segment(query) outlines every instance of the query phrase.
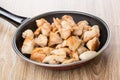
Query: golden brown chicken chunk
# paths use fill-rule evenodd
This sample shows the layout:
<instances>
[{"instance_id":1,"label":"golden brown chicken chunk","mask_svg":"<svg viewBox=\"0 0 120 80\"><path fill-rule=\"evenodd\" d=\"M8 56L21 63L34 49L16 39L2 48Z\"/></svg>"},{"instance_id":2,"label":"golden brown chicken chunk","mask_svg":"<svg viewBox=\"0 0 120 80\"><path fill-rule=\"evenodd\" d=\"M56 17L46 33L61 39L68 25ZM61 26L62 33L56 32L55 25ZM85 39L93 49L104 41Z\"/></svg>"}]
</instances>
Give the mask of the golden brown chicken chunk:
<instances>
[{"instance_id":1,"label":"golden brown chicken chunk","mask_svg":"<svg viewBox=\"0 0 120 80\"><path fill-rule=\"evenodd\" d=\"M82 40L75 36L72 36L68 38L67 41L67 45L69 48L70 49L73 51L76 51L77 49L80 45L82 41Z\"/></svg>"},{"instance_id":2,"label":"golden brown chicken chunk","mask_svg":"<svg viewBox=\"0 0 120 80\"><path fill-rule=\"evenodd\" d=\"M85 20L81 21L80 20L77 24L78 26L83 28L83 32L87 31L92 28L90 27L92 26L87 25L90 24Z\"/></svg>"},{"instance_id":3,"label":"golden brown chicken chunk","mask_svg":"<svg viewBox=\"0 0 120 80\"><path fill-rule=\"evenodd\" d=\"M79 55L86 51L87 51L89 50L85 47L84 46L80 46L77 51L78 51L78 53Z\"/></svg>"},{"instance_id":4,"label":"golden brown chicken chunk","mask_svg":"<svg viewBox=\"0 0 120 80\"><path fill-rule=\"evenodd\" d=\"M64 49L60 48L61 49L56 49L52 51L51 52L52 55L47 56L43 61L45 63L50 63L48 64L52 63L50 64L56 64L64 61L66 57L66 51Z\"/></svg>"},{"instance_id":5,"label":"golden brown chicken chunk","mask_svg":"<svg viewBox=\"0 0 120 80\"><path fill-rule=\"evenodd\" d=\"M36 36L40 34L40 32L44 35L48 36L51 29L51 27L50 23L48 23L43 17L42 19L36 20L36 23L38 27L34 33Z\"/></svg>"},{"instance_id":6,"label":"golden brown chicken chunk","mask_svg":"<svg viewBox=\"0 0 120 80\"><path fill-rule=\"evenodd\" d=\"M61 24L61 20L57 18L53 18L54 24L59 31L62 27Z\"/></svg>"},{"instance_id":7,"label":"golden brown chicken chunk","mask_svg":"<svg viewBox=\"0 0 120 80\"><path fill-rule=\"evenodd\" d=\"M65 39L62 43L57 45L56 48L62 48L66 46L67 46L66 40Z\"/></svg>"},{"instance_id":8,"label":"golden brown chicken chunk","mask_svg":"<svg viewBox=\"0 0 120 80\"><path fill-rule=\"evenodd\" d=\"M63 18L61 19L66 21L72 26L76 25L73 19L70 15L65 15L62 17Z\"/></svg>"},{"instance_id":9,"label":"golden brown chicken chunk","mask_svg":"<svg viewBox=\"0 0 120 80\"><path fill-rule=\"evenodd\" d=\"M69 59L67 59L62 62L62 64L66 64L71 63L77 61L73 58Z\"/></svg>"},{"instance_id":10,"label":"golden brown chicken chunk","mask_svg":"<svg viewBox=\"0 0 120 80\"><path fill-rule=\"evenodd\" d=\"M36 23L37 27L41 27L44 23L48 23L44 18L40 18L42 19L36 20Z\"/></svg>"},{"instance_id":11,"label":"golden brown chicken chunk","mask_svg":"<svg viewBox=\"0 0 120 80\"><path fill-rule=\"evenodd\" d=\"M49 36L50 30L51 32L51 27L50 23L44 23L42 27L41 25L41 33L46 36Z\"/></svg>"},{"instance_id":12,"label":"golden brown chicken chunk","mask_svg":"<svg viewBox=\"0 0 120 80\"><path fill-rule=\"evenodd\" d=\"M87 60L91 59L97 55L97 52L95 51L87 51L83 53L78 57L82 60Z\"/></svg>"},{"instance_id":13,"label":"golden brown chicken chunk","mask_svg":"<svg viewBox=\"0 0 120 80\"><path fill-rule=\"evenodd\" d=\"M25 38L30 37L34 37L33 31L29 29L25 30L22 34L22 37Z\"/></svg>"},{"instance_id":14,"label":"golden brown chicken chunk","mask_svg":"<svg viewBox=\"0 0 120 80\"><path fill-rule=\"evenodd\" d=\"M83 32L83 26L74 26L73 29L73 34L77 36L81 36Z\"/></svg>"},{"instance_id":15,"label":"golden brown chicken chunk","mask_svg":"<svg viewBox=\"0 0 120 80\"><path fill-rule=\"evenodd\" d=\"M77 52L71 52L70 54L73 59L78 60L79 60L79 57Z\"/></svg>"},{"instance_id":16,"label":"golden brown chicken chunk","mask_svg":"<svg viewBox=\"0 0 120 80\"><path fill-rule=\"evenodd\" d=\"M92 38L97 37L97 39L100 35L99 28L97 25L95 25L90 29L92 30L84 32L83 39L85 42L86 42L92 39Z\"/></svg>"},{"instance_id":17,"label":"golden brown chicken chunk","mask_svg":"<svg viewBox=\"0 0 120 80\"><path fill-rule=\"evenodd\" d=\"M54 23L52 23L51 26L52 29L50 30L53 32L59 31L58 30Z\"/></svg>"},{"instance_id":18,"label":"golden brown chicken chunk","mask_svg":"<svg viewBox=\"0 0 120 80\"><path fill-rule=\"evenodd\" d=\"M61 23L62 27L59 31L60 31L61 38L66 39L71 35L71 31L72 27L68 22L63 20Z\"/></svg>"},{"instance_id":19,"label":"golden brown chicken chunk","mask_svg":"<svg viewBox=\"0 0 120 80\"><path fill-rule=\"evenodd\" d=\"M42 60L47 56L45 55L50 55L50 51L53 49L49 47L45 47L43 48L35 48L32 52L30 58L30 59L40 62L44 61Z\"/></svg>"},{"instance_id":20,"label":"golden brown chicken chunk","mask_svg":"<svg viewBox=\"0 0 120 80\"><path fill-rule=\"evenodd\" d=\"M55 57L57 56L53 55L48 55L50 56L46 56L42 62L44 63L53 64L57 64L57 60L56 62Z\"/></svg>"},{"instance_id":21,"label":"golden brown chicken chunk","mask_svg":"<svg viewBox=\"0 0 120 80\"><path fill-rule=\"evenodd\" d=\"M66 58L66 52L64 48L58 48L60 49L55 49L51 51L51 55L52 54L60 56L65 56Z\"/></svg>"},{"instance_id":22,"label":"golden brown chicken chunk","mask_svg":"<svg viewBox=\"0 0 120 80\"><path fill-rule=\"evenodd\" d=\"M33 30L28 29L27 30L23 32L22 37L25 38L21 49L22 53L30 54L32 51L34 47L34 40L33 39L34 35L32 31Z\"/></svg>"},{"instance_id":23,"label":"golden brown chicken chunk","mask_svg":"<svg viewBox=\"0 0 120 80\"><path fill-rule=\"evenodd\" d=\"M60 36L56 33L50 32L49 43L48 45L51 46L57 44L62 43L62 40Z\"/></svg>"},{"instance_id":24,"label":"golden brown chicken chunk","mask_svg":"<svg viewBox=\"0 0 120 80\"><path fill-rule=\"evenodd\" d=\"M40 62L44 61L43 60L46 56L45 52L44 54L43 48L35 48L32 52L30 58L30 59Z\"/></svg>"},{"instance_id":25,"label":"golden brown chicken chunk","mask_svg":"<svg viewBox=\"0 0 120 80\"><path fill-rule=\"evenodd\" d=\"M48 23L44 18L40 18L42 19L36 20L36 24L38 28L36 30L34 33L35 36L39 35L41 31L41 27L44 23Z\"/></svg>"},{"instance_id":26,"label":"golden brown chicken chunk","mask_svg":"<svg viewBox=\"0 0 120 80\"><path fill-rule=\"evenodd\" d=\"M100 44L99 39L95 37L96 38L92 38L94 39L88 41L87 44L86 44L89 50L93 51L98 49Z\"/></svg>"},{"instance_id":27,"label":"golden brown chicken chunk","mask_svg":"<svg viewBox=\"0 0 120 80\"><path fill-rule=\"evenodd\" d=\"M21 49L22 53L31 54L32 51L34 47L34 41L32 37L28 37L27 39L26 37L24 41Z\"/></svg>"},{"instance_id":28,"label":"golden brown chicken chunk","mask_svg":"<svg viewBox=\"0 0 120 80\"><path fill-rule=\"evenodd\" d=\"M38 45L42 47L46 46L48 41L47 36L41 34L36 38L35 38L34 42Z\"/></svg>"}]
</instances>

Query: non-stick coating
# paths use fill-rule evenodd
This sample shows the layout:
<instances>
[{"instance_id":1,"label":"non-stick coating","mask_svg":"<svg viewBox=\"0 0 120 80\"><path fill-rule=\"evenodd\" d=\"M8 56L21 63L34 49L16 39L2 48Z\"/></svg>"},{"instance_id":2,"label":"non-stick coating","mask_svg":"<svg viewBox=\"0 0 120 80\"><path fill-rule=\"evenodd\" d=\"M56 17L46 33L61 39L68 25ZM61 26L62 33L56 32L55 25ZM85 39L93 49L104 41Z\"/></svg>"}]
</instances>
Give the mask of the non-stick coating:
<instances>
[{"instance_id":1,"label":"non-stick coating","mask_svg":"<svg viewBox=\"0 0 120 80\"><path fill-rule=\"evenodd\" d=\"M13 47L16 52L17 53L21 55L23 55L22 53L21 51L21 47L23 43L22 33L27 29L33 29L31 30L35 31L37 27L35 21L36 20L41 18L45 18L48 22L52 23L53 21L53 17L57 17L60 18L64 15L68 15L72 16L76 23L79 21L83 20L87 20L91 26L96 25L98 25L100 30L100 48L96 51L99 51L105 44L107 40L108 36L108 31L106 27L107 27L104 22L100 21L102 20L94 16L84 13L80 12L68 11L55 11L57 12L52 12L40 15L33 18L27 21L26 21L22 24L21 24L16 33L14 39ZM28 58L31 56L29 55L25 55L23 56L26 56ZM18 48L15 48L16 47ZM16 50L17 49L19 50Z\"/></svg>"}]
</instances>

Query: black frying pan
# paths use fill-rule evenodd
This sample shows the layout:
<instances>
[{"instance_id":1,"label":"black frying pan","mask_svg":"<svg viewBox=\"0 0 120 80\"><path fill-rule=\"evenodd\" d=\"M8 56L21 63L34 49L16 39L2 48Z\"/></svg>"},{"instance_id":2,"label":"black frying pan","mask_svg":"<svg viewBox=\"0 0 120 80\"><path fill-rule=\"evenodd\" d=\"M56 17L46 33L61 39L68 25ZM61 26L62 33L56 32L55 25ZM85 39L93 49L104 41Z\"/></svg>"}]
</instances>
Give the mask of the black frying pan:
<instances>
[{"instance_id":1,"label":"black frying pan","mask_svg":"<svg viewBox=\"0 0 120 80\"><path fill-rule=\"evenodd\" d=\"M22 37L22 31L23 33L26 29L30 29L34 31L35 31L37 27L35 21L36 20L41 18L45 18L47 21L52 22L53 22L53 17L57 17L60 18L64 15L71 15L75 21L76 22L80 21L81 20L87 20L90 24L91 25L99 25L100 31L101 37L100 35L100 40L101 44L99 49L97 50L98 54L98 55L107 47L110 40L110 32L109 28L105 22L101 19L93 15L86 13L74 11L55 11L42 14L39 15L35 17L31 18L29 18L18 16L9 12L6 10L0 7L0 16L11 22L13 24L18 28L14 36L13 41L13 48L17 55L18 55L23 59L34 64L35 64L45 67L53 69L69 69L78 67L82 64L91 60L92 58L88 60L80 61L74 63L66 64L59 64L55 65L51 64L45 64L34 61L30 59L29 60L30 55L22 54L21 49L23 42L24 39ZM94 59L96 57L95 55Z\"/></svg>"}]
</instances>

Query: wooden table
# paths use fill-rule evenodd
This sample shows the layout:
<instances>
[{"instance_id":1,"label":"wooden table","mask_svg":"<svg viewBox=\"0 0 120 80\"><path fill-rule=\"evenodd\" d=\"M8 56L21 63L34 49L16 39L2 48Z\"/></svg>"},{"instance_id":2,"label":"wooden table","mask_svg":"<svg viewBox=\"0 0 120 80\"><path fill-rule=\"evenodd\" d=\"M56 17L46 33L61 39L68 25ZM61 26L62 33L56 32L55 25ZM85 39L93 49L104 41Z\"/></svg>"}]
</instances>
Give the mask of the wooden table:
<instances>
[{"instance_id":1,"label":"wooden table","mask_svg":"<svg viewBox=\"0 0 120 80\"><path fill-rule=\"evenodd\" d=\"M5 8L10 11L16 14L24 16L31 17L45 12L59 10L73 10L86 12L100 17L101 18L105 21L106 21L109 26L110 29L112 34L110 43L106 50L104 51L102 55L98 57L92 62L81 67L77 69L64 71L55 71L46 69L33 64L27 62L18 57L13 50L11 44L13 36L16 30L16 28L11 24L5 20L1 18L0 19L0 80L120 80L120 33L120 0L0 0L0 6Z\"/></svg>"}]
</instances>

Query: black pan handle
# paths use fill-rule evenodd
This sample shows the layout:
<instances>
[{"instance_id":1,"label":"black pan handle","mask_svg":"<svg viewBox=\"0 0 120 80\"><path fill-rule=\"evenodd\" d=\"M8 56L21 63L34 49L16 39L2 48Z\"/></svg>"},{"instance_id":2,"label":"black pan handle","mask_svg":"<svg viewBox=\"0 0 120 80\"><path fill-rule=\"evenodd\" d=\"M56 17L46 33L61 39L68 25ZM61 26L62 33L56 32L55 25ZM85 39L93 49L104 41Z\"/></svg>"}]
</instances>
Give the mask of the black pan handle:
<instances>
[{"instance_id":1,"label":"black pan handle","mask_svg":"<svg viewBox=\"0 0 120 80\"><path fill-rule=\"evenodd\" d=\"M26 17L22 17L14 14L8 11L1 7L0 8L0 16L11 23L17 27L25 20L28 18Z\"/></svg>"}]
</instances>

